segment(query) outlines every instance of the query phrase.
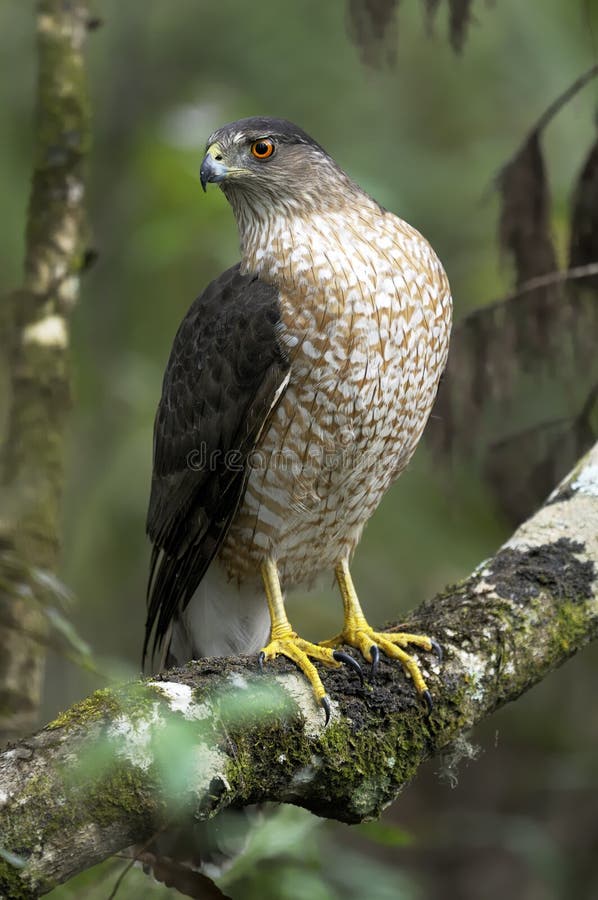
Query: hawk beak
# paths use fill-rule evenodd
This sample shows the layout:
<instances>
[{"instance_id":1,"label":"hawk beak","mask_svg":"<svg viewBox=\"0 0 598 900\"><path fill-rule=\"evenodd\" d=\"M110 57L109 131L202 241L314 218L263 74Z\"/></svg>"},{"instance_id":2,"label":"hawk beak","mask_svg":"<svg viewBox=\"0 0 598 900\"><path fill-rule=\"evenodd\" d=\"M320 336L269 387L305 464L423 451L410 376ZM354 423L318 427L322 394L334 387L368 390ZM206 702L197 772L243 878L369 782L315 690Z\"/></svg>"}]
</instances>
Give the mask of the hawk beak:
<instances>
[{"instance_id":1,"label":"hawk beak","mask_svg":"<svg viewBox=\"0 0 598 900\"><path fill-rule=\"evenodd\" d=\"M217 183L221 182L227 175L229 171L226 165L221 161L222 157L220 149L215 143L208 150L202 162L200 170L200 182L205 193L207 182Z\"/></svg>"}]
</instances>

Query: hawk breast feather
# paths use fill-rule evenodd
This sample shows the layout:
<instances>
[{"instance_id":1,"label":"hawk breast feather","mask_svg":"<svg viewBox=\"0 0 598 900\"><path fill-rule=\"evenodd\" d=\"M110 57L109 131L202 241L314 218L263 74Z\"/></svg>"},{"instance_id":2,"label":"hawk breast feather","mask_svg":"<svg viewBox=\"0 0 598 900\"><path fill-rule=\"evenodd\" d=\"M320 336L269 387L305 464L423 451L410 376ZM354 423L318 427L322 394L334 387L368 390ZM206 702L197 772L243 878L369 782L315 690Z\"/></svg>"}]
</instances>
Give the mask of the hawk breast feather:
<instances>
[{"instance_id":1,"label":"hawk breast feather","mask_svg":"<svg viewBox=\"0 0 598 900\"><path fill-rule=\"evenodd\" d=\"M144 658L153 632L153 652L161 646L172 620L188 603L224 539L244 494L249 470L249 458L287 385L291 365L279 340L281 317L278 290L253 275L243 276L236 265L214 280L191 306L176 335L164 377L162 394L155 421L152 485L146 528L153 545L149 583Z\"/></svg>"}]
</instances>

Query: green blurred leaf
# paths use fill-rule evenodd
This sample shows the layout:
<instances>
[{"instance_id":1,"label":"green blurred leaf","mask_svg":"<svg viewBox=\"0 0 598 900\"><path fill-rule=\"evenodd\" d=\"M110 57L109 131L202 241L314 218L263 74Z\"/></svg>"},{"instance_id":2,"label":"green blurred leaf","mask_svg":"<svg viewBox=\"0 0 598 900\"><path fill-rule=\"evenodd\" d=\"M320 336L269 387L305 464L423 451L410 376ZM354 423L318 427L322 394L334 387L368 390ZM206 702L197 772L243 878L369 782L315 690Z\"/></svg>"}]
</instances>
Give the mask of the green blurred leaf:
<instances>
[{"instance_id":1,"label":"green blurred leaf","mask_svg":"<svg viewBox=\"0 0 598 900\"><path fill-rule=\"evenodd\" d=\"M74 652L74 655L80 659L91 663L93 658L90 645L80 636L72 623L60 610L55 607L45 607L44 611L47 619L56 633L63 639L68 647Z\"/></svg>"},{"instance_id":2,"label":"green blurred leaf","mask_svg":"<svg viewBox=\"0 0 598 900\"><path fill-rule=\"evenodd\" d=\"M368 839L383 846L396 847L411 846L414 842L414 837L407 831L393 824L376 821L362 824L357 829L360 833Z\"/></svg>"},{"instance_id":3,"label":"green blurred leaf","mask_svg":"<svg viewBox=\"0 0 598 900\"><path fill-rule=\"evenodd\" d=\"M316 846L312 838L325 822L302 809L287 805L282 805L274 809L269 808L262 819L252 830L247 848L242 856L237 859L231 868L218 882L224 886L231 887L241 884L255 872L263 870L265 863L283 854L288 858L297 858L305 860L308 855L316 853Z\"/></svg>"},{"instance_id":4,"label":"green blurred leaf","mask_svg":"<svg viewBox=\"0 0 598 900\"><path fill-rule=\"evenodd\" d=\"M273 679L265 678L261 683L253 679L249 681L240 673L230 677L231 687L221 691L217 698L217 707L221 717L227 726L243 725L258 720L279 720L287 717L292 714L294 707L293 703L289 696Z\"/></svg>"},{"instance_id":5,"label":"green blurred leaf","mask_svg":"<svg viewBox=\"0 0 598 900\"><path fill-rule=\"evenodd\" d=\"M26 860L8 850L7 850L0 846L0 856L7 862L11 865L16 868L23 868L26 864Z\"/></svg>"}]
</instances>

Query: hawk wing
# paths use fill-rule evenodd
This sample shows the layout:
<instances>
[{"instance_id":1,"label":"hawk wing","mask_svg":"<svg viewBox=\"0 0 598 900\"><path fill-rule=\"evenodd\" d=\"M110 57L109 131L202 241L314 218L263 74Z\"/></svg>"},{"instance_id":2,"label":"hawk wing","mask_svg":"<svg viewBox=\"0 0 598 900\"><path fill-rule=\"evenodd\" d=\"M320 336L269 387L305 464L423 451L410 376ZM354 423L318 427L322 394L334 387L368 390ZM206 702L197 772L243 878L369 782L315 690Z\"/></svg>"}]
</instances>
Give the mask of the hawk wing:
<instances>
[{"instance_id":1,"label":"hawk wing","mask_svg":"<svg viewBox=\"0 0 598 900\"><path fill-rule=\"evenodd\" d=\"M155 421L152 482L146 530L153 544L148 589L148 608L143 655L144 659L153 632L153 653L162 645L174 616L187 605L223 540L243 496L249 471L248 459L288 383L290 364L279 338L282 327L278 290L253 276L241 275L238 264L213 281L193 304L177 331L164 377L162 394Z\"/></svg>"}]
</instances>

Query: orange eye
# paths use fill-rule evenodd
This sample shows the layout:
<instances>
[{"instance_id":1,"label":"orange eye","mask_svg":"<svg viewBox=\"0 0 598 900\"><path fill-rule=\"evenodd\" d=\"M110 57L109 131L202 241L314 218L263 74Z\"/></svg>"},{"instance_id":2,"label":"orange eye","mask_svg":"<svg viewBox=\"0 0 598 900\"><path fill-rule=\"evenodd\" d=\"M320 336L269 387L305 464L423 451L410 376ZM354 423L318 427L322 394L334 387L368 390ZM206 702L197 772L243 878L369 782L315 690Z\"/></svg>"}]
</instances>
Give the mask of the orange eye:
<instances>
[{"instance_id":1,"label":"orange eye","mask_svg":"<svg viewBox=\"0 0 598 900\"><path fill-rule=\"evenodd\" d=\"M274 152L274 144L272 140L268 139L261 139L254 142L251 146L252 155L256 158L262 160L269 158Z\"/></svg>"}]
</instances>

